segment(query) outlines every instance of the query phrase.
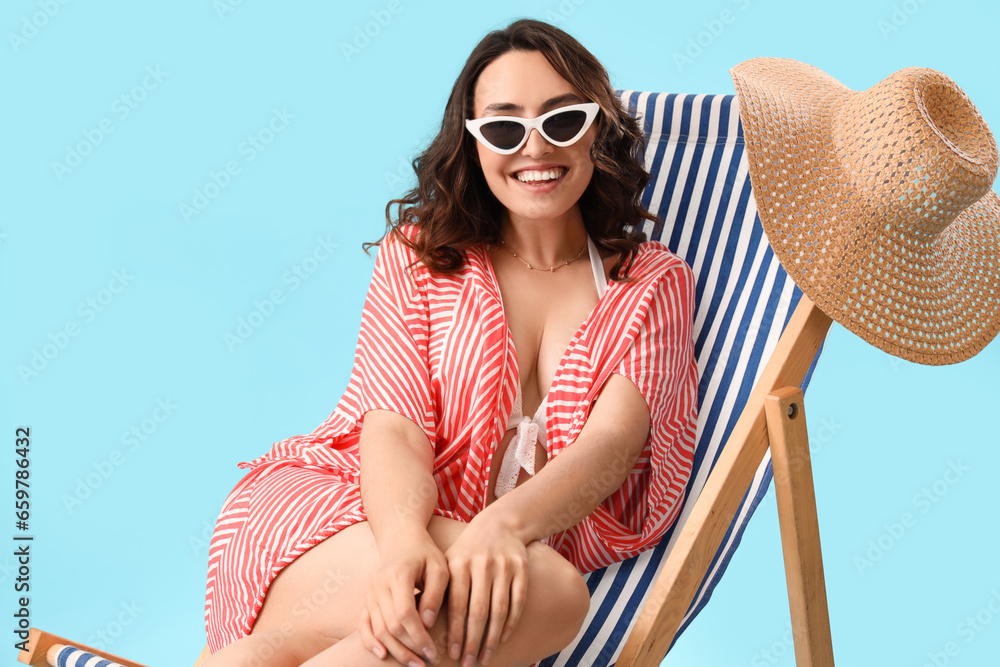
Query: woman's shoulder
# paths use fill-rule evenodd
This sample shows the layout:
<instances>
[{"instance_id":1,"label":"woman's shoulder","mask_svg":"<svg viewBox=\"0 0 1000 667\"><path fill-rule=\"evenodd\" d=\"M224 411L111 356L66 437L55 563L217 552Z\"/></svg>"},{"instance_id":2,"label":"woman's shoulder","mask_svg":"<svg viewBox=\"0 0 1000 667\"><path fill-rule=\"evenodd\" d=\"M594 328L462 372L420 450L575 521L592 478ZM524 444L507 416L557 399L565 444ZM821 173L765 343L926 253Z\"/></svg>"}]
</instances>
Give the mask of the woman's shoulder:
<instances>
[{"instance_id":1,"label":"woman's shoulder","mask_svg":"<svg viewBox=\"0 0 1000 667\"><path fill-rule=\"evenodd\" d=\"M473 280L485 281L489 271L484 258L485 250L477 246L463 251L463 265L459 270L447 273L435 271L422 260L417 248L419 232L419 226L414 223L395 225L386 234L380 243L378 252L385 270L397 277L405 277L413 286L415 290L422 292L433 290L438 297L442 297L453 292L467 282Z\"/></svg>"},{"instance_id":2,"label":"woman's shoulder","mask_svg":"<svg viewBox=\"0 0 1000 667\"><path fill-rule=\"evenodd\" d=\"M420 259L414 247L417 237L417 229L415 225L394 225L388 229L382 239L378 242L373 279L377 281L407 285L411 298L418 298L427 288L430 275L428 268Z\"/></svg>"},{"instance_id":3,"label":"woman's shoulder","mask_svg":"<svg viewBox=\"0 0 1000 667\"><path fill-rule=\"evenodd\" d=\"M655 303L661 308L675 310L678 306L687 313L686 318L692 317L696 299L696 282L694 273L686 261L659 241L644 241L637 246L628 274L629 280L622 282L619 291L619 299L630 304L641 303L645 307Z\"/></svg>"},{"instance_id":4,"label":"woman's shoulder","mask_svg":"<svg viewBox=\"0 0 1000 667\"><path fill-rule=\"evenodd\" d=\"M424 276L427 280L444 283L462 282L471 279L482 279L489 274L488 246L485 242L457 249L462 261L456 270L445 272L435 271L422 260L416 248L420 231L419 224L412 223L395 225L385 236L381 243L385 252L392 255L398 261L405 261L408 266L412 265L412 270Z\"/></svg>"},{"instance_id":5,"label":"woman's shoulder","mask_svg":"<svg viewBox=\"0 0 1000 667\"><path fill-rule=\"evenodd\" d=\"M681 272L687 277L692 275L692 271L686 262L660 241L650 240L639 243L629 269L629 276L639 282L645 282L658 279L668 272L675 271Z\"/></svg>"},{"instance_id":6,"label":"woman's shoulder","mask_svg":"<svg viewBox=\"0 0 1000 667\"><path fill-rule=\"evenodd\" d=\"M391 226L386 232L379 244L380 250L385 250L392 253L407 253L415 255L412 245L416 242L418 235L418 226L409 222L408 224L399 224Z\"/></svg>"},{"instance_id":7,"label":"woman's shoulder","mask_svg":"<svg viewBox=\"0 0 1000 667\"><path fill-rule=\"evenodd\" d=\"M418 236L418 227L412 223L403 225L394 225L387 230L384 236L378 243L378 255L383 263L398 267L406 267L412 272L427 268L419 260L418 255L414 247Z\"/></svg>"}]
</instances>

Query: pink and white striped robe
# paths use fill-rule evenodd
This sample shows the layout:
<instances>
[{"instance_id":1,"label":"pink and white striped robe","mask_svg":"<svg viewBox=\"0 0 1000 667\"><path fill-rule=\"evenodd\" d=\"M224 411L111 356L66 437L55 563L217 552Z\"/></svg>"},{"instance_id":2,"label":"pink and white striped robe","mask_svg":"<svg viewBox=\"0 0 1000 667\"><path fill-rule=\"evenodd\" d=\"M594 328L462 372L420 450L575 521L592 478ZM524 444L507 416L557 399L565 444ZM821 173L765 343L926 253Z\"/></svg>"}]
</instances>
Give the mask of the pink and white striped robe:
<instances>
[{"instance_id":1,"label":"pink and white striped robe","mask_svg":"<svg viewBox=\"0 0 1000 667\"><path fill-rule=\"evenodd\" d=\"M251 469L225 501L210 547L205 619L212 652L249 633L271 581L283 567L326 537L366 517L359 489L359 437L364 414L373 408L395 411L421 426L435 452L433 470L437 495L436 514L467 522L485 507L492 456L506 429L518 380L516 355L503 312L501 297L485 245L468 250L466 263L456 275L434 274L421 264L407 270L416 255L390 233L380 247L363 314L353 371L346 391L331 415L314 432L275 443L268 454L239 466ZM643 243L629 272L634 282L613 282L569 343L559 364L548 397L546 447L549 460L575 442L603 385L612 372L634 381L648 403L653 425L644 451L622 486L576 527L552 536L546 541L585 573L653 547L677 517L693 458L697 405L697 376L692 337L694 281L689 267L661 243ZM612 461L607 469L594 471L595 479L615 468Z\"/></svg>"}]
</instances>

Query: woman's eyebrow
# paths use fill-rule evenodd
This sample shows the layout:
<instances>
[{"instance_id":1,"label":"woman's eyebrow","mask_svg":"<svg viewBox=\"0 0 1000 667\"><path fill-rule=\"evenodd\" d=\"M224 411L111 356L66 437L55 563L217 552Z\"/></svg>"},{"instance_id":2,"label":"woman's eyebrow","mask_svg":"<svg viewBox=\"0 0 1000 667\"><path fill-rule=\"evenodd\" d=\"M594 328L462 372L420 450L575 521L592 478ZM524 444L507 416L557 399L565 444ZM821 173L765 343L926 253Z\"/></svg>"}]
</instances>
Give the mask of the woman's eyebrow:
<instances>
[{"instance_id":1,"label":"woman's eyebrow","mask_svg":"<svg viewBox=\"0 0 1000 667\"><path fill-rule=\"evenodd\" d=\"M554 108L567 102L583 103L583 100L573 93L567 93L562 95L554 97L544 102L540 107L544 110ZM513 103L505 102L507 103L494 103L486 106L483 111L483 115L498 112L511 112L509 111L523 112L524 108L520 105Z\"/></svg>"}]
</instances>

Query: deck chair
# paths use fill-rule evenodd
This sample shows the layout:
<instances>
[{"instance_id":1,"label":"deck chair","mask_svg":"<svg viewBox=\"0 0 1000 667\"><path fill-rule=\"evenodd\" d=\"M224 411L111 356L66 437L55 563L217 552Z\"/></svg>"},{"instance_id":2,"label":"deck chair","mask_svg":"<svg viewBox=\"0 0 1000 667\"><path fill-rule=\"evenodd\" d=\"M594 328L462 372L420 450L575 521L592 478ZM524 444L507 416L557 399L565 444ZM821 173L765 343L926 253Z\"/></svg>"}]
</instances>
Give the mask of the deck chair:
<instances>
[{"instance_id":1,"label":"deck chair","mask_svg":"<svg viewBox=\"0 0 1000 667\"><path fill-rule=\"evenodd\" d=\"M584 627L572 645L541 663L544 667L628 665L658 665L674 641L708 602L773 476L768 433L777 453L779 444L798 448L775 459L782 464L777 492L788 571L795 643L798 665L832 665L826 607L801 398L816 362L830 321L797 289L772 252L759 221L751 189L736 98L731 95L687 95L616 90L624 107L641 122L647 141L645 167L654 175L643 195L643 204L663 221L645 228L648 238L664 242L693 268L696 279L695 347L700 372L698 437L692 476L680 519L657 547L631 559L587 575L593 604ZM764 403L771 409L771 421L765 421ZM206 648L195 665L207 658Z\"/></svg>"}]
</instances>

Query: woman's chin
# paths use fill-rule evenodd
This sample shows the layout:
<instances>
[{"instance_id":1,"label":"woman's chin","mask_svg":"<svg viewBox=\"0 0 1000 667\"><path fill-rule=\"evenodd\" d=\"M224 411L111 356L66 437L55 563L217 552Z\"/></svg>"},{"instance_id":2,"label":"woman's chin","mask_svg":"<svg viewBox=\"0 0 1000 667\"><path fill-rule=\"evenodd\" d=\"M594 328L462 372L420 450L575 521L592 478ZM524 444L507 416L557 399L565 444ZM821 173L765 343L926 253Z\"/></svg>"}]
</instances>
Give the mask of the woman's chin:
<instances>
[{"instance_id":1,"label":"woman's chin","mask_svg":"<svg viewBox=\"0 0 1000 667\"><path fill-rule=\"evenodd\" d=\"M562 197L552 196L543 196L539 195L526 199L522 197L508 199L504 204L511 219L516 219L537 221L554 220L565 218L570 211L576 206L577 201L567 202Z\"/></svg>"},{"instance_id":2,"label":"woman's chin","mask_svg":"<svg viewBox=\"0 0 1000 667\"><path fill-rule=\"evenodd\" d=\"M527 208L522 208L518 209L508 209L509 219L521 221L530 221L534 223L551 223L560 220L567 219L567 209L555 209L549 210L545 207Z\"/></svg>"}]
</instances>

